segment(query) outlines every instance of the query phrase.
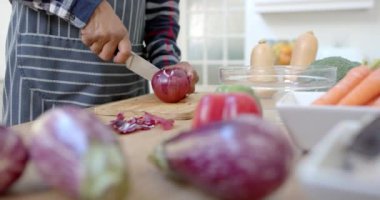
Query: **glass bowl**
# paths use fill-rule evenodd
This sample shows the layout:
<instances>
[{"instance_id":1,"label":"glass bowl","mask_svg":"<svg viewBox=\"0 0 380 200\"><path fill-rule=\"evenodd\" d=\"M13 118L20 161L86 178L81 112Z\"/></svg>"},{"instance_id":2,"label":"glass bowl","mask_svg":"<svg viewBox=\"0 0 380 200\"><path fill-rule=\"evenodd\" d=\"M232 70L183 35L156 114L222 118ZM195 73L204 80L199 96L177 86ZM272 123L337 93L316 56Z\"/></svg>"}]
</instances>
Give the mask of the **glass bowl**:
<instances>
[{"instance_id":1,"label":"glass bowl","mask_svg":"<svg viewBox=\"0 0 380 200\"><path fill-rule=\"evenodd\" d=\"M286 91L310 91L327 90L335 84L337 79L337 67L310 67L303 69L299 67L286 66L280 65L282 66L275 66L272 70L262 69L253 69L249 67L223 67L219 69L220 75L220 80L222 84L234 84L247 85L257 90Z\"/></svg>"}]
</instances>

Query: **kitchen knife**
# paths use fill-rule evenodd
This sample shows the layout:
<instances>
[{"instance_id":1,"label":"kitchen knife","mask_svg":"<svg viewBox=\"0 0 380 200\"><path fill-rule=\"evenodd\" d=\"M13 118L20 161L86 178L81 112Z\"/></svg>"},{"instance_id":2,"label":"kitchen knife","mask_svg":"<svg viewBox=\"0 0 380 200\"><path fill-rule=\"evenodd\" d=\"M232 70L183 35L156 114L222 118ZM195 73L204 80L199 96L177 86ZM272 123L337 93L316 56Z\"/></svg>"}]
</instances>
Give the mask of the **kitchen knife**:
<instances>
[{"instance_id":1,"label":"kitchen knife","mask_svg":"<svg viewBox=\"0 0 380 200\"><path fill-rule=\"evenodd\" d=\"M126 67L130 70L144 78L148 80L151 80L154 74L159 71L159 68L158 68L143 58L136 54L137 53L132 52L132 55L127 59L126 63Z\"/></svg>"}]
</instances>

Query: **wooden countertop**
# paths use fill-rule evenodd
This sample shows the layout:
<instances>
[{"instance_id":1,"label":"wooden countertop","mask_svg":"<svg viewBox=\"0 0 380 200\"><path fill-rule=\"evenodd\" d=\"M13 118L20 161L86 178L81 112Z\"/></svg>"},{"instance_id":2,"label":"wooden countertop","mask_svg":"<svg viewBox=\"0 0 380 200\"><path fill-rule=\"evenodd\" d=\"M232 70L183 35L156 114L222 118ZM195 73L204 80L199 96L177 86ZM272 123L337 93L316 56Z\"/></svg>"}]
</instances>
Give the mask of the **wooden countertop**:
<instances>
[{"instance_id":1,"label":"wooden countertop","mask_svg":"<svg viewBox=\"0 0 380 200\"><path fill-rule=\"evenodd\" d=\"M148 131L141 131L130 135L120 136L119 138L128 161L128 169L130 176L130 188L129 199L134 200L188 200L213 200L214 198L202 192L191 186L180 186L165 178L159 170L149 162L147 158L157 144L164 139L190 127L190 120L176 120L174 128L169 131L163 131L160 126ZM42 182L35 172L32 165L30 164L23 176L17 183L9 194L0 198L0 200L67 200L68 198L58 192L43 186ZM301 199L307 199L301 191L295 178L292 175L285 184L273 195L268 199L278 200ZM274 101L271 99L265 99L261 101L264 108L264 118L273 122L282 127L282 123L274 107ZM30 127L30 123L14 126L13 128L26 134ZM104 116L98 115L101 120L107 123L115 117L112 116ZM301 151L295 146L298 153Z\"/></svg>"}]
</instances>

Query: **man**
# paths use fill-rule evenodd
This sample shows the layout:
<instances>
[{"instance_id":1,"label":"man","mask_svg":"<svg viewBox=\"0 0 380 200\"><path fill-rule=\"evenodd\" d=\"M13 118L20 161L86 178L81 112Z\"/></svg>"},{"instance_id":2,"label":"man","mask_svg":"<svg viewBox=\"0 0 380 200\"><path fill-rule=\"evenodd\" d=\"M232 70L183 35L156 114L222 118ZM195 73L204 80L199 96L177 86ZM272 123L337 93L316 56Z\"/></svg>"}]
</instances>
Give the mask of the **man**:
<instances>
[{"instance_id":1,"label":"man","mask_svg":"<svg viewBox=\"0 0 380 200\"><path fill-rule=\"evenodd\" d=\"M179 30L178 20L179 16L178 4L179 0L46 0L11 0L12 6L12 14L7 39L6 49L7 53L3 111L3 122L9 126L33 120L45 111L53 107L68 104L86 107L145 94L148 90L147 81L125 68L124 63L132 51L144 56L157 66L162 67L173 65L179 63L180 51L175 43ZM186 63L177 65L187 70L193 81L193 87L197 79L197 73Z\"/></svg>"}]
</instances>

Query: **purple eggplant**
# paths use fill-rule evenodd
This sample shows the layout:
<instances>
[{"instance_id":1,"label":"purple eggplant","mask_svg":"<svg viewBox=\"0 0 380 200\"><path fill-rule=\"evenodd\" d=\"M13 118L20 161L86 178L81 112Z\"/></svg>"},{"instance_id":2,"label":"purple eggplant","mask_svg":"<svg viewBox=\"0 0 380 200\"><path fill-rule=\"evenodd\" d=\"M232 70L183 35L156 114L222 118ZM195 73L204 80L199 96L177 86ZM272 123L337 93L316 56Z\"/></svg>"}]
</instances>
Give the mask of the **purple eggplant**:
<instances>
[{"instance_id":1,"label":"purple eggplant","mask_svg":"<svg viewBox=\"0 0 380 200\"><path fill-rule=\"evenodd\" d=\"M74 107L62 107L53 109L45 113L36 120L32 127L33 134L29 142L30 152L32 160L35 164L42 178L50 185L62 191L67 194L72 198L79 199L110 199L114 200L125 199L128 187L126 164L122 151L118 143L114 132L107 126L102 123L91 112Z\"/></svg>"},{"instance_id":2,"label":"purple eggplant","mask_svg":"<svg viewBox=\"0 0 380 200\"><path fill-rule=\"evenodd\" d=\"M1 126L0 127L0 194L1 194L11 187L21 176L23 173L27 164L29 156L26 147L21 139L17 133L11 129Z\"/></svg>"},{"instance_id":3,"label":"purple eggplant","mask_svg":"<svg viewBox=\"0 0 380 200\"><path fill-rule=\"evenodd\" d=\"M188 182L209 193L221 199L228 200L252 200L261 199L269 195L281 186L287 178L293 162L293 149L288 139L283 131L272 124L256 116L242 116L233 120L217 122L208 124L195 129L183 132L163 142L156 147L152 157L156 165L170 177L177 181Z\"/></svg>"}]
</instances>

